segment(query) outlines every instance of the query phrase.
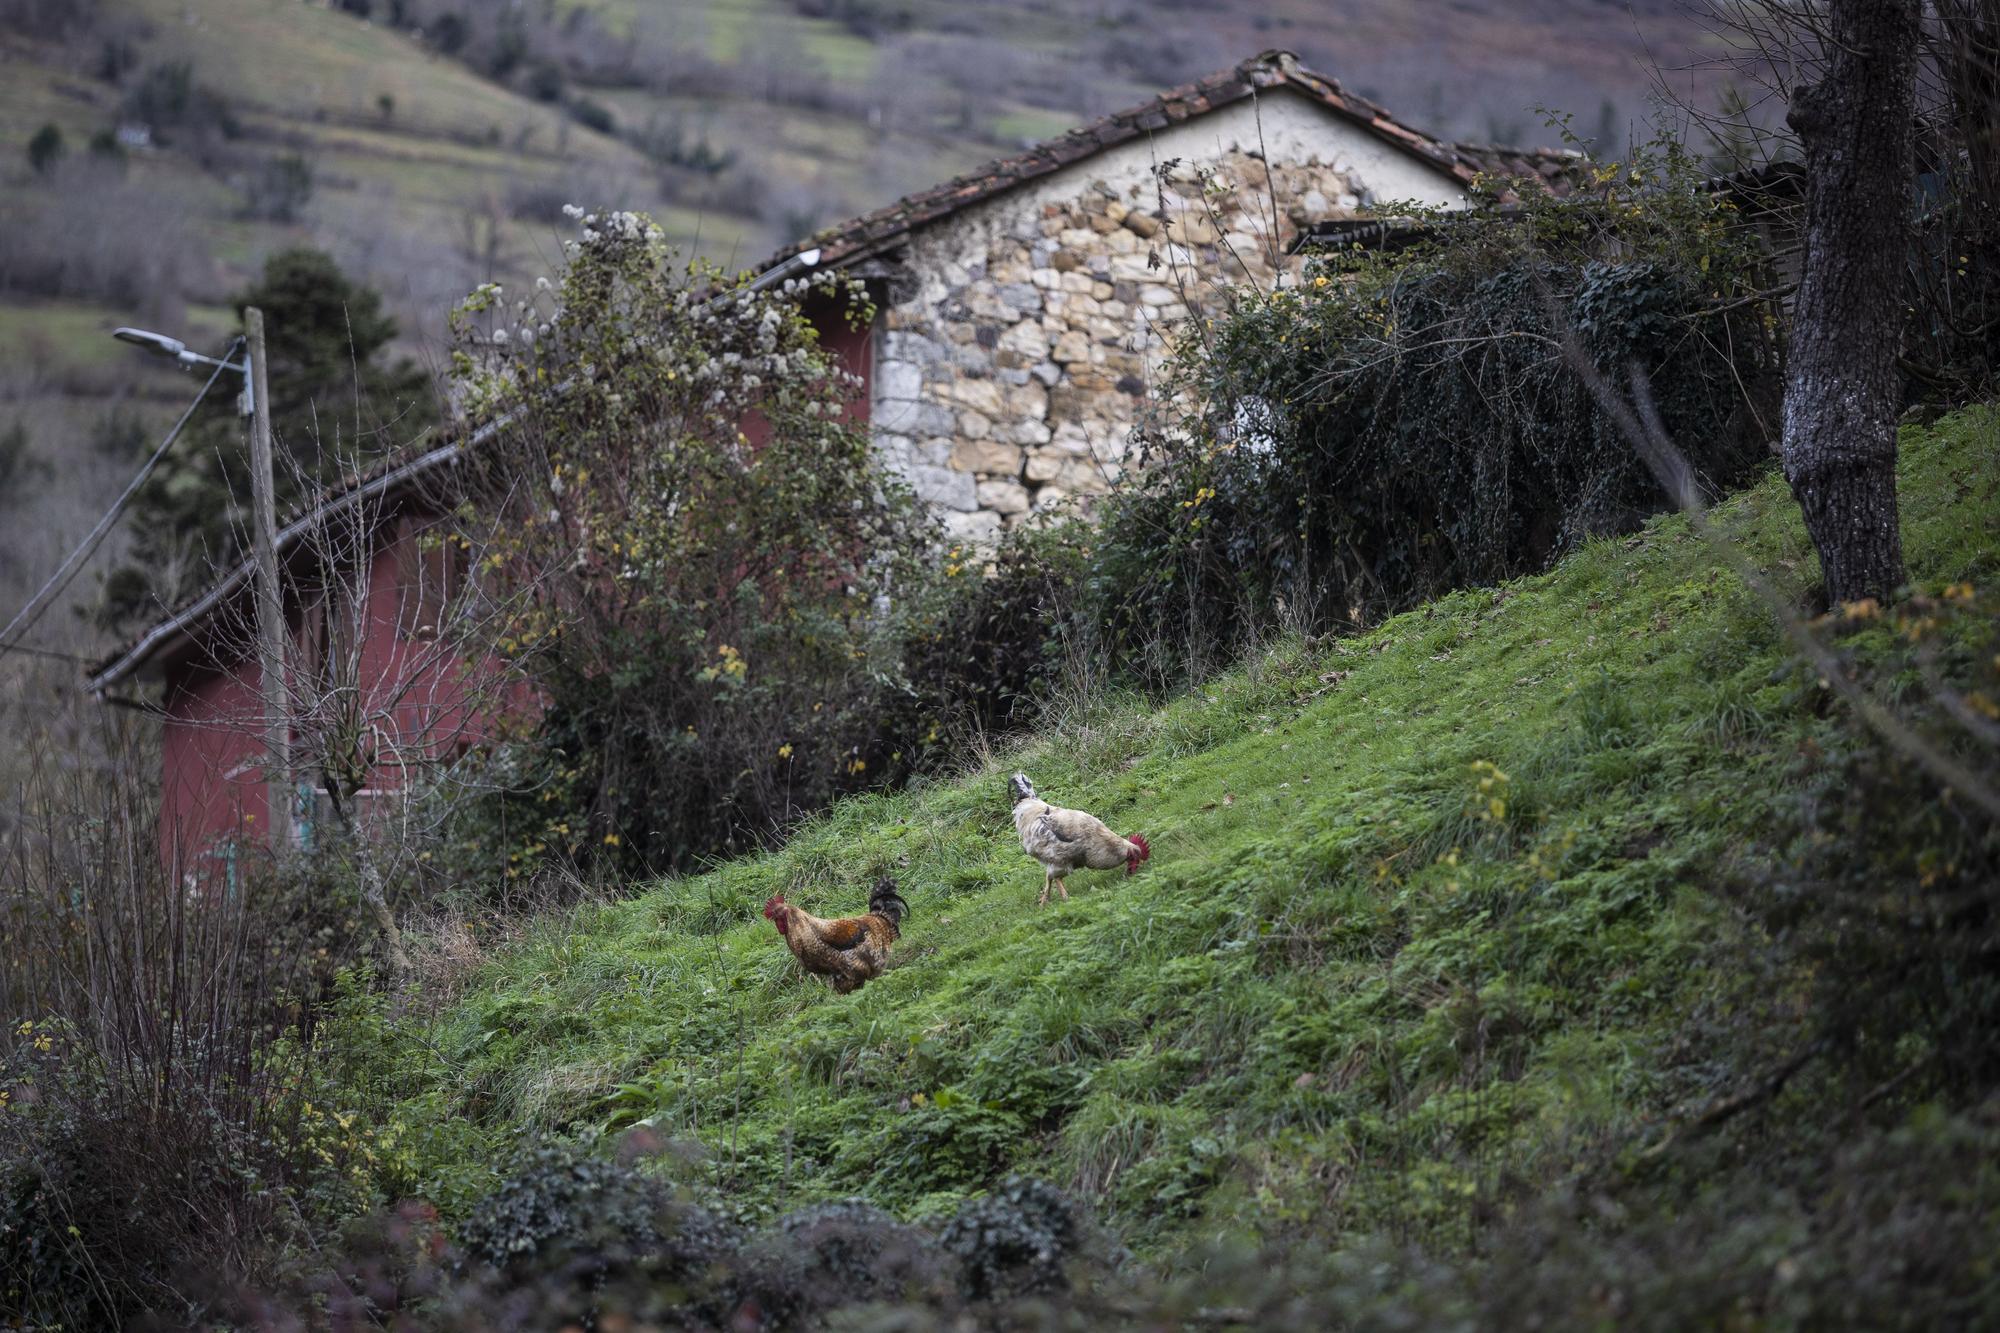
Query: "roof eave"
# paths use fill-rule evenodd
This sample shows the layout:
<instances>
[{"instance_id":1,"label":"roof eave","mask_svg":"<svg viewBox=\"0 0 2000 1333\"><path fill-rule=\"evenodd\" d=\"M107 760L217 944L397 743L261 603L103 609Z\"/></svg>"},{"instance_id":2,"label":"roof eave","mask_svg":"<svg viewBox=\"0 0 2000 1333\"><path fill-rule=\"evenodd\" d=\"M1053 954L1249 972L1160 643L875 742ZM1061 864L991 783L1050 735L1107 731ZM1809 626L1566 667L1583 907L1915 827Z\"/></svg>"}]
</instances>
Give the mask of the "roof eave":
<instances>
[{"instance_id":1,"label":"roof eave","mask_svg":"<svg viewBox=\"0 0 2000 1333\"><path fill-rule=\"evenodd\" d=\"M1132 117L1130 131L1109 135L1102 120L1036 146L1026 156L1043 155L1041 168L991 188L981 187L979 179L1021 159L1002 158L934 190L908 196L888 208L825 231L772 257L766 268L782 264L807 245L821 249L824 267L845 268L897 248L914 232L972 206L1002 198L1030 184L1116 147L1267 92L1287 90L1468 190L1482 174L1482 168L1451 145L1400 122L1385 109L1300 64L1290 52L1266 52L1226 73L1168 90L1150 103L1105 118ZM890 214L914 206L914 216L897 218ZM1200 110L1190 110L1190 101L1202 101ZM850 239L841 232L862 232Z\"/></svg>"},{"instance_id":2,"label":"roof eave","mask_svg":"<svg viewBox=\"0 0 2000 1333\"><path fill-rule=\"evenodd\" d=\"M130 646L86 679L84 690L97 696L133 677L170 650L194 646L192 628L206 620L221 604L248 584L255 568L254 559L247 556L191 603L151 627ZM502 424L497 422L480 428L467 442L454 441L431 450L297 517L276 535L275 552L281 558L326 519L369 500L380 497L417 478L455 462L466 450L483 442Z\"/></svg>"}]
</instances>

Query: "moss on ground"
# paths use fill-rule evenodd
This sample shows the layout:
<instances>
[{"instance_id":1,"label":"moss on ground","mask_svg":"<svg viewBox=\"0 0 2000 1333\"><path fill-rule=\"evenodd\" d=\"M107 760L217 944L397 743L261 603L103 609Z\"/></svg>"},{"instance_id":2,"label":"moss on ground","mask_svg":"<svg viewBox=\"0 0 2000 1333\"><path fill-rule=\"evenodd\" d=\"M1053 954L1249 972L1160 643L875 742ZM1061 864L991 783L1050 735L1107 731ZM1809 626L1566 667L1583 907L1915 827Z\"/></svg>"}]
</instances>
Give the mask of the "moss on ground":
<instances>
[{"instance_id":1,"label":"moss on ground","mask_svg":"<svg viewBox=\"0 0 2000 1333\"><path fill-rule=\"evenodd\" d=\"M1703 1077L1702 1055L1674 1038L1697 1007L1730 1002L1732 981L1707 970L1717 941L1741 926L1711 889L1767 856L1802 747L1840 747L1848 735L1819 682L1789 665L1772 616L1678 517L1579 550L1546 575L1454 595L1354 639L1282 644L1162 708L1123 699L1074 708L1039 736L959 779L842 803L775 851L550 919L490 958L466 990L429 1019L347 1018L381 1056L348 1096L389 1098L398 1168L384 1184L462 1206L522 1131L613 1131L640 1124L700 1146L687 1169L754 1210L859 1194L907 1215L927 1214L1015 1169L1079 1189L1142 1252L1227 1233L1357 1229L1448 1241L1501 1180L1554 1181L1603 1147L1633 1140ZM1921 585L1992 578L2000 555L2000 416L1976 409L1904 434L1902 484L1909 566ZM775 890L825 916L862 910L871 878L893 871L912 909L895 969L850 998L801 973L757 908ZM1052 798L1151 837L1154 857L1138 876L1079 873L1070 902L1037 911L1040 872L1013 841L1004 775L1018 765ZM1815 568L1793 503L1776 477L1717 508L1716 523L1795 595L1808 595Z\"/></svg>"}]
</instances>

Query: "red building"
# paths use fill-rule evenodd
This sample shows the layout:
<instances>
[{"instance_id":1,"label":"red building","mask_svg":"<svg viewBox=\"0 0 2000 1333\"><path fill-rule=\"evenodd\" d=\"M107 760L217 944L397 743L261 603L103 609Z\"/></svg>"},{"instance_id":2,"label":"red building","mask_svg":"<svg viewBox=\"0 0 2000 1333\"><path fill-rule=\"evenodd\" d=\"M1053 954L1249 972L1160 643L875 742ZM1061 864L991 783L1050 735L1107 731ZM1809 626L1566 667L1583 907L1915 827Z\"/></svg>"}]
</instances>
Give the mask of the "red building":
<instances>
[{"instance_id":1,"label":"red building","mask_svg":"<svg viewBox=\"0 0 2000 1333\"><path fill-rule=\"evenodd\" d=\"M534 696L494 668L467 662L439 621L464 590L467 558L445 516L455 500L457 474L495 426L420 450L325 492L278 530L276 547L286 595L288 693L294 702L293 745L314 754L350 753L363 772L352 774L359 811L402 790L413 773L447 762L535 709ZM190 874L232 877L240 848L269 842L268 749L255 630L254 566L248 558L92 670L86 687L103 699L140 686L156 686L163 727L160 839L163 858ZM814 320L825 346L864 385L851 410L865 425L871 333L830 312ZM298 775L290 839L308 848L333 812L318 776ZM343 745L303 733L314 728L339 730Z\"/></svg>"}]
</instances>

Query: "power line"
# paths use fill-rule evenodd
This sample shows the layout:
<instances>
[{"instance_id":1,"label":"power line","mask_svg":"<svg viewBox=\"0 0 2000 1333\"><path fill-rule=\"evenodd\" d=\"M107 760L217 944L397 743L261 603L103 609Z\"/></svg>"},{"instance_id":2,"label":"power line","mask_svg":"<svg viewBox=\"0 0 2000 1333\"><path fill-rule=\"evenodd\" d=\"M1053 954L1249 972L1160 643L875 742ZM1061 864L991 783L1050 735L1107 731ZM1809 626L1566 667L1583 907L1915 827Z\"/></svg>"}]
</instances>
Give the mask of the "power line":
<instances>
[{"instance_id":1,"label":"power line","mask_svg":"<svg viewBox=\"0 0 2000 1333\"><path fill-rule=\"evenodd\" d=\"M83 564L101 543L141 486L155 469L203 400L244 340L239 335L220 359L207 381L139 472L85 539L0 633L0 658L10 651L25 650L17 637L31 629L51 602L72 580Z\"/></svg>"},{"instance_id":2,"label":"power line","mask_svg":"<svg viewBox=\"0 0 2000 1333\"><path fill-rule=\"evenodd\" d=\"M64 651L35 647L19 643L7 644L4 651L18 652L29 655L71 662L83 665L89 665L93 659Z\"/></svg>"}]
</instances>

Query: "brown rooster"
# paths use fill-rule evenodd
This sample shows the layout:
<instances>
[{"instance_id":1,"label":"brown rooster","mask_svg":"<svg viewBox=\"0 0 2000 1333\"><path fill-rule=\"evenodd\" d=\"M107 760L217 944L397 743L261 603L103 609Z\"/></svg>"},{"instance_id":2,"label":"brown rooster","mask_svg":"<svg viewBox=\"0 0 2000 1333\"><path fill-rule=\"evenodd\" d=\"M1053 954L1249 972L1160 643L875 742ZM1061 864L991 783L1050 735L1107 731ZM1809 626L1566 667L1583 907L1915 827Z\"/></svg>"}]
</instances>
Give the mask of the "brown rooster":
<instances>
[{"instance_id":1,"label":"brown rooster","mask_svg":"<svg viewBox=\"0 0 2000 1333\"><path fill-rule=\"evenodd\" d=\"M763 915L771 920L805 971L828 977L836 994L849 994L887 969L890 946L899 938L899 922L909 911L891 879L885 876L874 885L867 915L834 919L820 919L786 903L783 894L773 895L764 906Z\"/></svg>"},{"instance_id":2,"label":"brown rooster","mask_svg":"<svg viewBox=\"0 0 2000 1333\"><path fill-rule=\"evenodd\" d=\"M1053 806L1039 799L1030 780L1018 771L1012 776L1013 820L1025 851L1045 867L1045 882L1037 906L1046 905L1052 886L1066 901L1069 897L1063 878L1077 869L1112 869L1123 863L1129 876L1151 855L1145 836L1119 837L1095 817L1084 812Z\"/></svg>"}]
</instances>

